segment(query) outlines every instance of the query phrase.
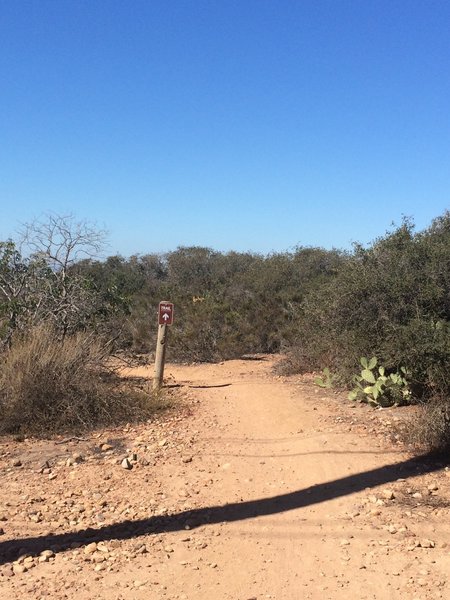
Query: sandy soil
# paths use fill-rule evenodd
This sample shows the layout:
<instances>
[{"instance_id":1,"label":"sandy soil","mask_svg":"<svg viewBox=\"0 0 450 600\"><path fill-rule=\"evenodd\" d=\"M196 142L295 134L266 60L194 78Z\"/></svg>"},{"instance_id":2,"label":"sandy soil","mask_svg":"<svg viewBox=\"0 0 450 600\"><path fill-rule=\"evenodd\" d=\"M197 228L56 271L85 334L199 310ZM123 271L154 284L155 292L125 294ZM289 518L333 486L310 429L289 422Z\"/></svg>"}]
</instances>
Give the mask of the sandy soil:
<instances>
[{"instance_id":1,"label":"sandy soil","mask_svg":"<svg viewBox=\"0 0 450 600\"><path fill-rule=\"evenodd\" d=\"M46 598L109 599L257 600L340 599L426 599L449 598L450 550L450 472L444 465L412 458L395 438L395 427L405 416L401 409L377 411L345 401L339 396L311 385L310 378L274 376L273 358L261 357L257 360L230 361L217 365L167 366L170 381L181 385L179 407L146 424L96 432L83 439L0 441L0 599ZM143 367L128 374L144 377L151 372Z\"/></svg>"}]
</instances>

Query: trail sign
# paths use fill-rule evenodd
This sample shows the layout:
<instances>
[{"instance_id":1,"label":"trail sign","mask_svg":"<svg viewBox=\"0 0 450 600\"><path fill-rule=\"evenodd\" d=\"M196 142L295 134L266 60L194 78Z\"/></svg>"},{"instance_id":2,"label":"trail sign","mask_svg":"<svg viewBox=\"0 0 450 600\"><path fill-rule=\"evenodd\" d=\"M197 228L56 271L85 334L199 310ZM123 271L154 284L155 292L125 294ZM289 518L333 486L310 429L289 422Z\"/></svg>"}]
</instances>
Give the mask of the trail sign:
<instances>
[{"instance_id":1,"label":"trail sign","mask_svg":"<svg viewBox=\"0 0 450 600\"><path fill-rule=\"evenodd\" d=\"M159 316L158 321L159 325L172 325L173 323L174 304L173 303L162 301L159 305Z\"/></svg>"}]
</instances>

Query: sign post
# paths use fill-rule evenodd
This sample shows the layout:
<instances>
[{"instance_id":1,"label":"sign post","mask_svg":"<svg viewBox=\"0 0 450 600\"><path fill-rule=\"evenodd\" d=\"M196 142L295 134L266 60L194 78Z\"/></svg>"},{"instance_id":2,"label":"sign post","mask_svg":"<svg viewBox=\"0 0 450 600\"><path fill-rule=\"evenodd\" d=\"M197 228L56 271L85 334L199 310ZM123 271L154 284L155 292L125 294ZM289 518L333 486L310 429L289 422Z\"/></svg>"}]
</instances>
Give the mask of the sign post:
<instances>
[{"instance_id":1,"label":"sign post","mask_svg":"<svg viewBox=\"0 0 450 600\"><path fill-rule=\"evenodd\" d=\"M159 390L162 386L164 370L168 331L167 327L173 324L174 304L169 302L163 301L159 303L158 320L158 332L155 362L155 370L153 382L153 390Z\"/></svg>"}]
</instances>

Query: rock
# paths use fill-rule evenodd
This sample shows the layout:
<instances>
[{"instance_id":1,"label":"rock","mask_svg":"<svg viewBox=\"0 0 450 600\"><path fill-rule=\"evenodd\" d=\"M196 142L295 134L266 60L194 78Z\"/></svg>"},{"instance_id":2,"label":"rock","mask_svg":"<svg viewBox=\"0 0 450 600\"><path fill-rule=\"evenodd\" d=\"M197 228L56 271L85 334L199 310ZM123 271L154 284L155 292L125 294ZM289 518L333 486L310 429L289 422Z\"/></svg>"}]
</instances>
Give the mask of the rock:
<instances>
[{"instance_id":1,"label":"rock","mask_svg":"<svg viewBox=\"0 0 450 600\"><path fill-rule=\"evenodd\" d=\"M13 567L13 571L15 575L22 574L26 572L27 571L27 567L21 564L14 564Z\"/></svg>"},{"instance_id":2,"label":"rock","mask_svg":"<svg viewBox=\"0 0 450 600\"><path fill-rule=\"evenodd\" d=\"M121 467L127 470L131 470L133 467L132 463L130 461L126 456L121 462Z\"/></svg>"},{"instance_id":3,"label":"rock","mask_svg":"<svg viewBox=\"0 0 450 600\"><path fill-rule=\"evenodd\" d=\"M93 542L85 546L84 551L84 553L88 555L91 554L92 554L97 551L97 543Z\"/></svg>"},{"instance_id":4,"label":"rock","mask_svg":"<svg viewBox=\"0 0 450 600\"><path fill-rule=\"evenodd\" d=\"M398 531L397 529L394 525L390 525L387 527L387 531L392 534L398 533L396 532Z\"/></svg>"},{"instance_id":5,"label":"rock","mask_svg":"<svg viewBox=\"0 0 450 600\"><path fill-rule=\"evenodd\" d=\"M15 575L12 565L5 565L0 571L0 575L1 575L4 577L11 577Z\"/></svg>"},{"instance_id":6,"label":"rock","mask_svg":"<svg viewBox=\"0 0 450 600\"><path fill-rule=\"evenodd\" d=\"M41 563L49 562L49 557L44 555L45 556L41 555L38 558L38 562Z\"/></svg>"},{"instance_id":7,"label":"rock","mask_svg":"<svg viewBox=\"0 0 450 600\"><path fill-rule=\"evenodd\" d=\"M34 557L30 556L29 556L25 558L23 564L27 569L31 568L35 566L35 561Z\"/></svg>"},{"instance_id":8,"label":"rock","mask_svg":"<svg viewBox=\"0 0 450 600\"><path fill-rule=\"evenodd\" d=\"M423 539L419 541L418 546L422 548L434 548L435 546L435 542L431 540L427 539Z\"/></svg>"},{"instance_id":9,"label":"rock","mask_svg":"<svg viewBox=\"0 0 450 600\"><path fill-rule=\"evenodd\" d=\"M393 490L387 488L382 491L382 493L383 497L388 500L391 500L395 498L395 494Z\"/></svg>"},{"instance_id":10,"label":"rock","mask_svg":"<svg viewBox=\"0 0 450 600\"><path fill-rule=\"evenodd\" d=\"M192 462L193 458L192 456L186 456L182 458L182 462L184 463L188 463Z\"/></svg>"},{"instance_id":11,"label":"rock","mask_svg":"<svg viewBox=\"0 0 450 600\"><path fill-rule=\"evenodd\" d=\"M48 479L51 480L53 480L57 478L57 474L55 473L51 473L48 475Z\"/></svg>"},{"instance_id":12,"label":"rock","mask_svg":"<svg viewBox=\"0 0 450 600\"><path fill-rule=\"evenodd\" d=\"M428 485L427 489L431 492L433 491L437 491L439 488L439 486L435 483L431 483L433 484Z\"/></svg>"},{"instance_id":13,"label":"rock","mask_svg":"<svg viewBox=\"0 0 450 600\"><path fill-rule=\"evenodd\" d=\"M22 465L22 463L20 459L16 458L17 459L13 459L12 463L11 461L11 466L14 467L21 467Z\"/></svg>"},{"instance_id":14,"label":"rock","mask_svg":"<svg viewBox=\"0 0 450 600\"><path fill-rule=\"evenodd\" d=\"M112 450L115 448L110 444L106 443L102 443L104 444L101 444L100 449L103 452L107 452Z\"/></svg>"}]
</instances>

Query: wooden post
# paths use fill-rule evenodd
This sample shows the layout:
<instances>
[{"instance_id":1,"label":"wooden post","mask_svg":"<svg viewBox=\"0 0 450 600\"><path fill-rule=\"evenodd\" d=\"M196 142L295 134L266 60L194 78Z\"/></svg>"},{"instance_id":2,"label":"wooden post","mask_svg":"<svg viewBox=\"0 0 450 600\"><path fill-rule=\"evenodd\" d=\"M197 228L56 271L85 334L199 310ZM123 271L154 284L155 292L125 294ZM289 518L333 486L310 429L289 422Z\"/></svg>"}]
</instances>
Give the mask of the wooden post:
<instances>
[{"instance_id":1,"label":"wooden post","mask_svg":"<svg viewBox=\"0 0 450 600\"><path fill-rule=\"evenodd\" d=\"M166 342L168 333L168 329L166 324L160 324L158 328L158 332L156 352L155 363L155 370L153 382L153 390L157 391L161 388L163 381L164 367L165 363L166 347Z\"/></svg>"}]
</instances>

